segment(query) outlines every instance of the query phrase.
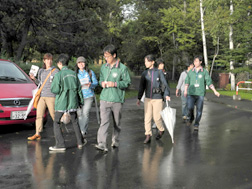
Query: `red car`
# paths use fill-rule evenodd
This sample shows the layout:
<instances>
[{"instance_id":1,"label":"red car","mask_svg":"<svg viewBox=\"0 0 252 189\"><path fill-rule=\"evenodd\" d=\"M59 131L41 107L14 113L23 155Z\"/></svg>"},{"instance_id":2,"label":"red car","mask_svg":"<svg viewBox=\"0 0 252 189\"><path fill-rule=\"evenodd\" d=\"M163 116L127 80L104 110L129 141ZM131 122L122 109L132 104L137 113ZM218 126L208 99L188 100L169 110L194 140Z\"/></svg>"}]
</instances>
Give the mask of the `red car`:
<instances>
[{"instance_id":1,"label":"red car","mask_svg":"<svg viewBox=\"0 0 252 189\"><path fill-rule=\"evenodd\" d=\"M32 109L28 116L26 120L24 120L25 113L27 109L29 103L32 98L32 90L36 88L36 85L24 71L18 66L14 63L7 60L0 59L0 125L19 124L30 123L34 124L36 117L36 109L32 107Z\"/></svg>"}]
</instances>

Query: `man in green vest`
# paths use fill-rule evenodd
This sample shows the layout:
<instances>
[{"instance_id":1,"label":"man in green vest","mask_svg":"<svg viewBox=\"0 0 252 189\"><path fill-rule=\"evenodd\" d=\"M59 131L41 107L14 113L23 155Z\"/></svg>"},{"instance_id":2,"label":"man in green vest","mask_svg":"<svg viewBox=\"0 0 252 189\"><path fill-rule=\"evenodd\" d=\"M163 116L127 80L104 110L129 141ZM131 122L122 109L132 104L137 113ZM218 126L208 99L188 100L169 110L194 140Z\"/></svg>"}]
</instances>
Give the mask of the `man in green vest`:
<instances>
[{"instance_id":1,"label":"man in green vest","mask_svg":"<svg viewBox=\"0 0 252 189\"><path fill-rule=\"evenodd\" d=\"M108 130L110 122L110 116L112 112L112 119L113 117L114 129L112 135L112 142L111 146L115 148L119 146L119 136L121 129L120 121L121 117L121 111L125 98L125 91L129 86L131 82L130 76L127 67L123 64L120 61L117 57L117 48L113 45L109 45L104 48L103 53L104 51L104 57L107 63L102 65L100 72L100 77L99 84L103 87L102 91L100 95L100 108L101 122L100 127L97 134L97 140L98 144L95 147L99 150L108 151L106 142L107 138Z\"/></svg>"},{"instance_id":2,"label":"man in green vest","mask_svg":"<svg viewBox=\"0 0 252 189\"><path fill-rule=\"evenodd\" d=\"M54 151L65 151L66 149L64 140L62 132L60 128L61 117L62 117L64 113L70 113L71 121L73 126L77 141L77 146L80 150L86 142L85 140L83 143L83 139L78 123L77 114L76 112L79 105L83 104L83 97L80 83L77 74L73 71L67 68L69 59L68 55L64 54L60 54L57 63L57 65L60 70L55 76L51 85L51 89L52 93L56 94L55 107L54 132L56 144L57 145L49 147L49 150Z\"/></svg>"},{"instance_id":3,"label":"man in green vest","mask_svg":"<svg viewBox=\"0 0 252 189\"><path fill-rule=\"evenodd\" d=\"M208 71L201 66L202 60L202 56L196 56L194 59L194 68L189 71L185 80L185 87L184 96L187 97L188 114L187 116L189 120L188 119L187 125L190 126L194 119L193 110L194 112L194 106L196 106L196 116L194 124L194 131L198 131L199 125L199 123L201 119L203 108L204 98L206 91L206 84L212 90L213 90L214 94L219 97L220 95L218 91L217 91L212 83L212 79L211 79L209 74Z\"/></svg>"}]
</instances>

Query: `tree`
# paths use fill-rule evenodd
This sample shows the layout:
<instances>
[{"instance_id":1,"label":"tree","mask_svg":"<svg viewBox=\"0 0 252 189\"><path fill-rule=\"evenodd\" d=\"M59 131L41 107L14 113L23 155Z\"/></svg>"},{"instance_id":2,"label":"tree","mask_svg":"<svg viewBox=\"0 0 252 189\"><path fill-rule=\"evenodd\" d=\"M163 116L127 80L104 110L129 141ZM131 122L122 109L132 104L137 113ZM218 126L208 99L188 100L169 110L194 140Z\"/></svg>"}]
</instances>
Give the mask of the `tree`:
<instances>
[{"instance_id":1,"label":"tree","mask_svg":"<svg viewBox=\"0 0 252 189\"><path fill-rule=\"evenodd\" d=\"M205 33L204 18L203 4L203 0L200 0L200 7L201 23L202 35L203 49L204 59L205 65L205 67L208 71L208 58L207 51L206 38Z\"/></svg>"},{"instance_id":2,"label":"tree","mask_svg":"<svg viewBox=\"0 0 252 189\"><path fill-rule=\"evenodd\" d=\"M230 24L229 40L229 47L231 51L234 49L233 36L233 27L231 22ZM230 72L231 82L231 90L235 90L235 78L234 73ZM232 0L230 0L230 15L232 16L234 11L233 4ZM234 61L232 58L230 61L230 70L233 70L234 68Z\"/></svg>"}]
</instances>

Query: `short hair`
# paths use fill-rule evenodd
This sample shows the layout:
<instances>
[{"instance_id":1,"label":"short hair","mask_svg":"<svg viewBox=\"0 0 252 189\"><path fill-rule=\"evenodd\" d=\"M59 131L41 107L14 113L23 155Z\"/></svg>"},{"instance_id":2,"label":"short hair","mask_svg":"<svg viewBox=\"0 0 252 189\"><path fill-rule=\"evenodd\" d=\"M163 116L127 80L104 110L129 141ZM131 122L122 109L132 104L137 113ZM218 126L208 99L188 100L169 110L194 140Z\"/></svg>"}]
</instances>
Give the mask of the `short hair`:
<instances>
[{"instance_id":1,"label":"short hair","mask_svg":"<svg viewBox=\"0 0 252 189\"><path fill-rule=\"evenodd\" d=\"M109 44L111 45L107 45L103 50L103 53L106 53L107 52L111 54L112 55L116 54L116 58L117 56L117 49L113 44Z\"/></svg>"},{"instance_id":2,"label":"short hair","mask_svg":"<svg viewBox=\"0 0 252 189\"><path fill-rule=\"evenodd\" d=\"M63 66L67 66L69 61L69 56L66 54L60 54L58 58L57 64L59 62L61 62Z\"/></svg>"},{"instance_id":3,"label":"short hair","mask_svg":"<svg viewBox=\"0 0 252 189\"><path fill-rule=\"evenodd\" d=\"M53 57L51 53L46 53L45 55L44 53L43 60L47 59L51 59L52 61Z\"/></svg>"},{"instance_id":4,"label":"short hair","mask_svg":"<svg viewBox=\"0 0 252 189\"><path fill-rule=\"evenodd\" d=\"M155 60L157 61L156 62L158 66L161 64L165 64L163 58L159 58Z\"/></svg>"},{"instance_id":5,"label":"short hair","mask_svg":"<svg viewBox=\"0 0 252 189\"><path fill-rule=\"evenodd\" d=\"M203 59L201 55L196 55L195 57L194 55L194 60L196 59L200 59L198 60L202 62Z\"/></svg>"}]
</instances>

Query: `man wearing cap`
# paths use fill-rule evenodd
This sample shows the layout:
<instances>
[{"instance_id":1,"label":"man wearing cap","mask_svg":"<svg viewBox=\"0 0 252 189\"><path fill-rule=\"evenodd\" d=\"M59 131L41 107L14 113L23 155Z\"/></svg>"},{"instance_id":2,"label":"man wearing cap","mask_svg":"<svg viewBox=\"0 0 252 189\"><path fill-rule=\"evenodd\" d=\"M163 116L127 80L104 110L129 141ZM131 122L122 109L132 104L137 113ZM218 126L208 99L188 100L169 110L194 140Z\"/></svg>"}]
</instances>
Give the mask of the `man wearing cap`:
<instances>
[{"instance_id":1,"label":"man wearing cap","mask_svg":"<svg viewBox=\"0 0 252 189\"><path fill-rule=\"evenodd\" d=\"M187 70L184 70L180 75L178 83L176 87L176 95L177 97L181 96L182 108L182 118L185 122L187 119L187 112L188 114L187 105L187 99L184 95L185 84L185 80L188 72L194 67L193 63L188 63L187 66Z\"/></svg>"}]
</instances>

